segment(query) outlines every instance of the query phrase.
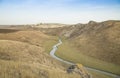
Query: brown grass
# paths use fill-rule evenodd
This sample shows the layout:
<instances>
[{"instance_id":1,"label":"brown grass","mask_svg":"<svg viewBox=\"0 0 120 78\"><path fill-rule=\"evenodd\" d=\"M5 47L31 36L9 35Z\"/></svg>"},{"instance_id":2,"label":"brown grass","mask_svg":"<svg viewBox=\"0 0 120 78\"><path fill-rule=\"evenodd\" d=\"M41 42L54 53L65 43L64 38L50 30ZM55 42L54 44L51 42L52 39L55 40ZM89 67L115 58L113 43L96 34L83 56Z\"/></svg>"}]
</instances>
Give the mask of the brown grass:
<instances>
[{"instance_id":1,"label":"brown grass","mask_svg":"<svg viewBox=\"0 0 120 78\"><path fill-rule=\"evenodd\" d=\"M39 31L16 31L18 32L6 33L0 33L0 78L75 78L80 78L80 75L76 74L68 74L66 73L64 65L56 60L55 60L44 51L48 51L44 43L47 45L48 44L44 42L47 40L51 40L52 42L52 38L54 41L54 38L51 37L44 34ZM51 45L48 47L52 48L52 45Z\"/></svg>"}]
</instances>

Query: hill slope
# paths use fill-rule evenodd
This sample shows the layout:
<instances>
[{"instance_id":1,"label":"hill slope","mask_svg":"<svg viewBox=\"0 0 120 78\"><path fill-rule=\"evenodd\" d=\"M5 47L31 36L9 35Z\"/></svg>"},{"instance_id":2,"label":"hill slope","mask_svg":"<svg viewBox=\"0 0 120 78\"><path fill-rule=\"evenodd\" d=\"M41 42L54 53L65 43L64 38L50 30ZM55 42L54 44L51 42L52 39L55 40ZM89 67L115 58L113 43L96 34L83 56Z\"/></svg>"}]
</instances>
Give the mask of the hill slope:
<instances>
[{"instance_id":1,"label":"hill slope","mask_svg":"<svg viewBox=\"0 0 120 78\"><path fill-rule=\"evenodd\" d=\"M45 48L43 46L43 42L46 40L53 39L39 31L14 31L16 32L3 33L5 32L0 33L0 78L75 78L80 78L80 75L76 74L67 74L63 65L63 64L55 60L51 57L45 52Z\"/></svg>"},{"instance_id":2,"label":"hill slope","mask_svg":"<svg viewBox=\"0 0 120 78\"><path fill-rule=\"evenodd\" d=\"M65 27L58 31L62 31L58 33L59 35L67 37L72 44L80 50L80 52L87 55L104 61L109 62L116 64L119 64L120 66L120 60L119 62L120 56L120 34L119 36L120 32L120 21L114 21L110 20L112 21L107 21L98 23L93 21L91 21L87 24L78 24L70 26ZM57 28L56 31L58 30Z\"/></svg>"},{"instance_id":3,"label":"hill slope","mask_svg":"<svg viewBox=\"0 0 120 78\"><path fill-rule=\"evenodd\" d=\"M71 61L77 63L81 63L89 67L91 67L102 70L116 74L120 75L120 60L119 62L120 56L120 21L116 21L110 20L111 21L97 22L91 21L87 24L78 24L64 27L51 29L47 29L46 33L53 35L58 35L62 37L63 39L63 43L60 47L58 51L57 53L56 51L56 55L60 57L69 61Z\"/></svg>"},{"instance_id":4,"label":"hill slope","mask_svg":"<svg viewBox=\"0 0 120 78\"><path fill-rule=\"evenodd\" d=\"M115 64L119 64L120 66L120 60L119 62L120 56L120 34L119 36L120 32L120 22L112 21L105 21L107 22L103 22L99 24L89 24L83 29L79 31L84 31L83 33L79 33L81 34L74 39L75 41L75 45L76 43L78 48L82 53L95 58L105 61L110 62Z\"/></svg>"}]
</instances>

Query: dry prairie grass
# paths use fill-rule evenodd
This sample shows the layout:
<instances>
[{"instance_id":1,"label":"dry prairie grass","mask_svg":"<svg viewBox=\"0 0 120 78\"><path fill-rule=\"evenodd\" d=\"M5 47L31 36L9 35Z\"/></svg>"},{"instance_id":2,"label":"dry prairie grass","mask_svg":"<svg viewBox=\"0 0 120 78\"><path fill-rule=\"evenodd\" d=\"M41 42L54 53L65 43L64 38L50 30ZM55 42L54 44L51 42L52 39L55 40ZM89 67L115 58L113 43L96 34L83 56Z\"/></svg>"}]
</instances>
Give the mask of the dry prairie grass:
<instances>
[{"instance_id":1,"label":"dry prairie grass","mask_svg":"<svg viewBox=\"0 0 120 78\"><path fill-rule=\"evenodd\" d=\"M23 62L6 61L0 60L1 63L0 68L1 72L0 70L0 77L3 78L80 78L80 75L76 74L68 74L64 71L59 69L55 69L45 66L38 64L30 64Z\"/></svg>"},{"instance_id":2,"label":"dry prairie grass","mask_svg":"<svg viewBox=\"0 0 120 78\"><path fill-rule=\"evenodd\" d=\"M3 78L62 78L60 77L65 78L71 78L75 77L78 78L81 76L77 75L73 75L75 74L69 75L68 76L64 70L64 67L62 67L62 64L53 59L47 54L43 52L44 50L40 47L34 46L36 45L32 45L25 43L16 41L4 40L0 40L0 70L0 77Z\"/></svg>"},{"instance_id":3,"label":"dry prairie grass","mask_svg":"<svg viewBox=\"0 0 120 78\"><path fill-rule=\"evenodd\" d=\"M18 32L6 33L0 33L0 39L3 40L1 39L6 40L20 41L24 42L35 45L39 46L43 46L40 44L45 40L49 38L50 37L46 35L39 31L16 31Z\"/></svg>"},{"instance_id":4,"label":"dry prairie grass","mask_svg":"<svg viewBox=\"0 0 120 78\"><path fill-rule=\"evenodd\" d=\"M44 46L45 44L48 45L48 44L44 42L47 40L50 42L49 40L55 41L53 40L56 38L53 38L44 34L39 31L15 31L17 32L4 33L0 33L0 78L75 78L80 78L80 75L76 74L67 74L64 67L64 64L61 63L56 60L55 60L51 57L44 51L49 51L45 49L47 48L46 47L52 48L52 44L49 46Z\"/></svg>"},{"instance_id":5,"label":"dry prairie grass","mask_svg":"<svg viewBox=\"0 0 120 78\"><path fill-rule=\"evenodd\" d=\"M30 45L26 43L16 41L4 40L0 40L0 59L2 60L13 61L17 61L31 63L37 63L50 66L51 67L55 67L57 66L57 62L55 61L54 63L54 61L48 54L44 53L44 51L41 47L33 46L35 45Z\"/></svg>"},{"instance_id":6,"label":"dry prairie grass","mask_svg":"<svg viewBox=\"0 0 120 78\"><path fill-rule=\"evenodd\" d=\"M72 46L76 46L81 52L82 53L95 58L98 59L108 62L120 65L120 60L119 62L120 56L120 34L119 36L120 32L120 23L116 23L112 26L108 26L108 28L104 29L103 29L97 33L92 32L94 30L92 30L91 29L91 33L87 34L83 34L76 38L73 43L74 45ZM108 25L107 23L106 25Z\"/></svg>"}]
</instances>

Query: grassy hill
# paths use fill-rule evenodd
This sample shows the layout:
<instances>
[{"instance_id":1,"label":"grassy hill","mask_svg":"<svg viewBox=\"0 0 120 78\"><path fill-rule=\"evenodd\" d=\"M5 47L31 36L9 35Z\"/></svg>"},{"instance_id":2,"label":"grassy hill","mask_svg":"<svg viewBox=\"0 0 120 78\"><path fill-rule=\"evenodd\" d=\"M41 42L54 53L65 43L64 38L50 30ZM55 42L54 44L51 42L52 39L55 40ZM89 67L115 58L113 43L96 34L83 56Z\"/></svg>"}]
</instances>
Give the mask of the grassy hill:
<instances>
[{"instance_id":1,"label":"grassy hill","mask_svg":"<svg viewBox=\"0 0 120 78\"><path fill-rule=\"evenodd\" d=\"M115 73L116 74L120 74L120 60L119 62L120 56L120 25L120 21L116 21L110 20L111 21L106 21L98 23L93 21L91 21L87 24L78 24L67 27L61 28L61 33L58 33L61 35L67 38L66 39L63 43L64 43L59 49L58 53L57 54L58 56L68 60L70 61L82 63L87 66L103 70L109 72Z\"/></svg>"},{"instance_id":2,"label":"grassy hill","mask_svg":"<svg viewBox=\"0 0 120 78\"><path fill-rule=\"evenodd\" d=\"M104 61L120 65L120 60L119 62L120 56L120 34L119 36L120 32L120 21L110 20L108 21L100 22L90 21L89 23L85 24L77 24L63 27L47 29L44 29L44 32L48 34L54 35L58 35L62 37L64 36L66 38L73 44L73 46L77 47L81 52L82 53L88 55L88 56L96 58L101 60Z\"/></svg>"},{"instance_id":3,"label":"grassy hill","mask_svg":"<svg viewBox=\"0 0 120 78\"><path fill-rule=\"evenodd\" d=\"M92 24L89 29L85 30L84 30L86 33L83 32L83 33L74 39L74 41L77 47L81 52L82 53L87 55L101 60L104 61L120 65L120 60L119 62L120 56L120 34L119 36L120 32L120 22L114 21L105 21L107 22L103 22L97 25L98 24L94 25L94 23L92 27ZM89 25L89 23L87 27L86 25L86 29Z\"/></svg>"},{"instance_id":4,"label":"grassy hill","mask_svg":"<svg viewBox=\"0 0 120 78\"><path fill-rule=\"evenodd\" d=\"M0 78L75 78L80 78L80 75L78 74L67 74L65 70L66 69L64 64L61 63L49 56L46 51L50 51L45 48L46 44L45 43L46 40L51 41L55 39L54 37L48 36L39 31L17 31L11 32L11 30L6 30L5 32L1 32L0 35ZM53 44L52 44L48 47L52 47Z\"/></svg>"}]
</instances>

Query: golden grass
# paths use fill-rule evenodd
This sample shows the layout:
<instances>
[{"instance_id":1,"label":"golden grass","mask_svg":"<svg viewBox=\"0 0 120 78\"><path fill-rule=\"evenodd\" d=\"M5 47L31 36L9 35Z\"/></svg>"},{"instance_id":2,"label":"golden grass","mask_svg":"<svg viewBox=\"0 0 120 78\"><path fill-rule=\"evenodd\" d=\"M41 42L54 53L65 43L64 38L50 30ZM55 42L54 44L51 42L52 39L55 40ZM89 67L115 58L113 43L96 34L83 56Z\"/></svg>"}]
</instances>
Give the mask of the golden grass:
<instances>
[{"instance_id":1,"label":"golden grass","mask_svg":"<svg viewBox=\"0 0 120 78\"><path fill-rule=\"evenodd\" d=\"M57 42L56 37L51 37L44 34L38 31L18 31L20 32L15 32L4 34L5 33L0 33L0 78L80 78L80 75L78 74L67 74L64 65L65 67L65 65L58 61L52 58L52 57L47 54L52 48L53 44L55 44Z\"/></svg>"},{"instance_id":2,"label":"golden grass","mask_svg":"<svg viewBox=\"0 0 120 78\"><path fill-rule=\"evenodd\" d=\"M54 62L54 58L53 60L49 55L45 53L43 49L41 47L33 46L35 45L30 45L26 43L16 41L4 40L0 40L0 44L1 42L0 47L0 59L4 60L15 61L30 62L30 63L37 62L41 64L49 65L50 66L54 66L52 65L56 64L55 66L58 64Z\"/></svg>"},{"instance_id":3,"label":"golden grass","mask_svg":"<svg viewBox=\"0 0 120 78\"><path fill-rule=\"evenodd\" d=\"M64 71L59 69L49 67L38 64L39 63L32 64L24 62L18 62L10 61L6 61L0 60L0 77L3 78L81 78L80 75L76 74L68 74Z\"/></svg>"},{"instance_id":4,"label":"golden grass","mask_svg":"<svg viewBox=\"0 0 120 78\"><path fill-rule=\"evenodd\" d=\"M80 49L80 53L82 53L88 56L104 61L111 63L117 64L120 65L120 60L119 62L120 56L120 34L119 36L120 32L120 21L119 23L115 22L117 23L110 22L106 22L104 26L104 22L102 26L101 24L96 26L87 26L92 28L87 28L89 29L85 31L84 29L84 32L71 40L71 42L72 46L76 47L79 51ZM98 27L101 27L99 28L96 30L94 30ZM80 29L78 32L81 31ZM76 35L75 33L74 35ZM86 32L88 33L85 33Z\"/></svg>"},{"instance_id":5,"label":"golden grass","mask_svg":"<svg viewBox=\"0 0 120 78\"><path fill-rule=\"evenodd\" d=\"M28 30L24 31L19 31L11 33L5 33L7 34L1 33L0 34L0 39L3 40L8 40L19 41L27 43L38 46L42 47L40 46L42 46L42 42L46 40L47 39L49 39L49 36L46 35L39 31L33 31Z\"/></svg>"}]
</instances>

